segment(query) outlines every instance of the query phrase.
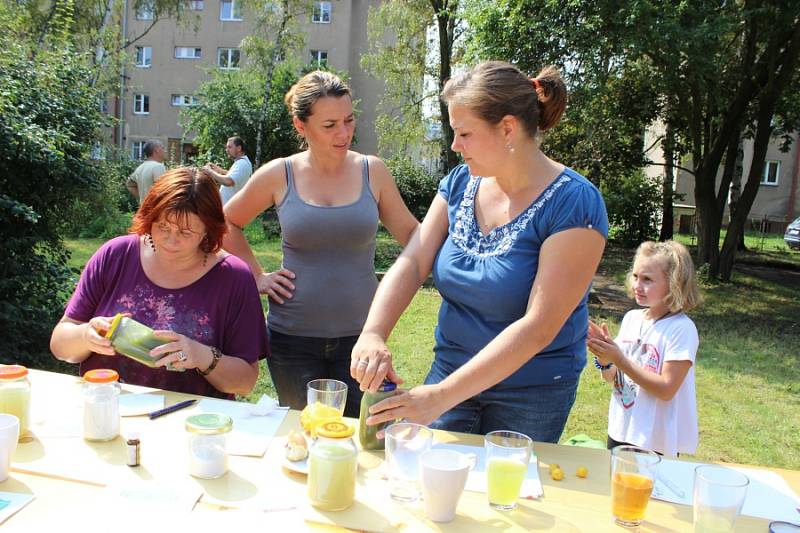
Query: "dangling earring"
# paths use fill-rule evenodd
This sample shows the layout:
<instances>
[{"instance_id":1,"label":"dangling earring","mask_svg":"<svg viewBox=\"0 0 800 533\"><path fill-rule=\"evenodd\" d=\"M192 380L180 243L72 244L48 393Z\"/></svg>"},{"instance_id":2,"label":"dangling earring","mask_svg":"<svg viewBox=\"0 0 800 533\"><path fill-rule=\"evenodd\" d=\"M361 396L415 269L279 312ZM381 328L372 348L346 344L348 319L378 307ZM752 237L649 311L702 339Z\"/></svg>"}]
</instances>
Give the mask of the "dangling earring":
<instances>
[{"instance_id":1,"label":"dangling earring","mask_svg":"<svg viewBox=\"0 0 800 533\"><path fill-rule=\"evenodd\" d=\"M208 238L206 234L200 244L200 249L204 252L203 263L203 267L205 267L207 263L208 253Z\"/></svg>"},{"instance_id":2,"label":"dangling earring","mask_svg":"<svg viewBox=\"0 0 800 533\"><path fill-rule=\"evenodd\" d=\"M154 253L156 252L156 247L153 240L151 235L149 234L145 234L145 239L151 248Z\"/></svg>"},{"instance_id":3,"label":"dangling earring","mask_svg":"<svg viewBox=\"0 0 800 533\"><path fill-rule=\"evenodd\" d=\"M208 253L206 252L204 252L203 265L204 268L207 264Z\"/></svg>"},{"instance_id":4,"label":"dangling earring","mask_svg":"<svg viewBox=\"0 0 800 533\"><path fill-rule=\"evenodd\" d=\"M506 146L507 150L512 153L514 152L514 148L510 142L506 144Z\"/></svg>"}]
</instances>

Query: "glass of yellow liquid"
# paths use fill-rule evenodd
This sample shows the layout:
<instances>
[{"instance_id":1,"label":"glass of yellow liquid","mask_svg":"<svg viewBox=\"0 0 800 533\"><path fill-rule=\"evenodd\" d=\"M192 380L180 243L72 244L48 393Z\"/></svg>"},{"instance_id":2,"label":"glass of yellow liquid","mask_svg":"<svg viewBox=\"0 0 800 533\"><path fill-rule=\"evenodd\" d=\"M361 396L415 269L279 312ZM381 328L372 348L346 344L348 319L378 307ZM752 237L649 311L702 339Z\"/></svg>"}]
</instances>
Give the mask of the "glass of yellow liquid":
<instances>
[{"instance_id":1,"label":"glass of yellow liquid","mask_svg":"<svg viewBox=\"0 0 800 533\"><path fill-rule=\"evenodd\" d=\"M622 445L611 449L611 491L612 513L616 522L622 526L631 528L639 526L643 520L657 474L657 468L661 460L660 456L654 452L633 446Z\"/></svg>"},{"instance_id":2,"label":"glass of yellow liquid","mask_svg":"<svg viewBox=\"0 0 800 533\"><path fill-rule=\"evenodd\" d=\"M308 406L307 411L312 433L315 434L315 428L326 422L340 420L343 416L347 397L348 387L344 382L332 379L317 379L308 382L307 387L307 400Z\"/></svg>"},{"instance_id":3,"label":"glass of yellow liquid","mask_svg":"<svg viewBox=\"0 0 800 533\"><path fill-rule=\"evenodd\" d=\"M516 507L521 487L526 475L532 450L532 440L524 434L512 431L496 431L488 433L485 437L487 492L489 504L492 508L500 510L511 510Z\"/></svg>"}]
</instances>

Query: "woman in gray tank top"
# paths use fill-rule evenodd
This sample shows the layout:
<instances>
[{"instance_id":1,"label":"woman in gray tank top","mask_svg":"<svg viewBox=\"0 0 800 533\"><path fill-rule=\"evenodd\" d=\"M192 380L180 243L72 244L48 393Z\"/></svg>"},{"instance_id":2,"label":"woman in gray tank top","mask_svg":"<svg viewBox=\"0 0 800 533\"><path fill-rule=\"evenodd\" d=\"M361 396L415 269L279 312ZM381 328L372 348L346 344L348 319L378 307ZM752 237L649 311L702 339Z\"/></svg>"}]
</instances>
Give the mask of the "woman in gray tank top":
<instances>
[{"instance_id":1,"label":"woman in gray tank top","mask_svg":"<svg viewBox=\"0 0 800 533\"><path fill-rule=\"evenodd\" d=\"M374 271L375 238L379 219L404 247L419 224L406 207L388 170L380 159L350 151L355 125L350 89L336 76L328 72L316 71L306 75L287 93L285 100L305 150L288 158L270 161L258 170L243 188L224 207L230 229L223 243L225 249L246 261L254 274L260 292L268 295L270 306L268 318L271 353L267 363L282 404L301 410L306 404L306 383L312 379L329 378L341 380L349 385L345 416L358 417L361 392L358 383L349 375L351 350L362 330L377 283ZM264 272L248 244L241 229L263 211L276 205L282 236L283 265L276 272Z\"/></svg>"}]
</instances>

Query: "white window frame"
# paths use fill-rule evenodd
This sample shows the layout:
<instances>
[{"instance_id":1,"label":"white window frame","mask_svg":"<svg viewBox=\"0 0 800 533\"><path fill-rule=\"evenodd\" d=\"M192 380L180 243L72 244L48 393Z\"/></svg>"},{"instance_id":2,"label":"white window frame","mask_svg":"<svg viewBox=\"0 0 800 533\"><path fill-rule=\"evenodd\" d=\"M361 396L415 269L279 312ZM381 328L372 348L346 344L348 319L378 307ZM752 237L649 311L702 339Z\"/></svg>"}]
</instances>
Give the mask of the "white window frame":
<instances>
[{"instance_id":1,"label":"white window frame","mask_svg":"<svg viewBox=\"0 0 800 533\"><path fill-rule=\"evenodd\" d=\"M242 21L243 19L240 0L220 0L220 14L219 16L221 21ZM229 17L226 17L224 12L226 4L230 4L230 13Z\"/></svg>"},{"instance_id":2,"label":"white window frame","mask_svg":"<svg viewBox=\"0 0 800 533\"><path fill-rule=\"evenodd\" d=\"M312 63L321 66L327 66L328 62L328 50L310 50L311 58Z\"/></svg>"},{"instance_id":3,"label":"white window frame","mask_svg":"<svg viewBox=\"0 0 800 533\"><path fill-rule=\"evenodd\" d=\"M237 70L241 67L239 65L241 61L241 53L239 48L218 48L217 59L217 65L220 69L225 70ZM232 63L232 57L235 51L238 55L237 66L230 66ZM223 53L226 53L226 59L225 66L223 65L222 58Z\"/></svg>"},{"instance_id":4,"label":"white window frame","mask_svg":"<svg viewBox=\"0 0 800 533\"><path fill-rule=\"evenodd\" d=\"M152 46L135 46L135 66L138 68L151 68L152 64ZM141 57L139 56L141 51Z\"/></svg>"},{"instance_id":5,"label":"white window frame","mask_svg":"<svg viewBox=\"0 0 800 533\"><path fill-rule=\"evenodd\" d=\"M171 94L171 105L174 107L187 107L195 105L198 103L197 97L193 95L177 94Z\"/></svg>"},{"instance_id":6,"label":"white window frame","mask_svg":"<svg viewBox=\"0 0 800 533\"><path fill-rule=\"evenodd\" d=\"M144 147L147 141L133 141L131 144L131 156L133 160L144 160Z\"/></svg>"},{"instance_id":7,"label":"white window frame","mask_svg":"<svg viewBox=\"0 0 800 533\"><path fill-rule=\"evenodd\" d=\"M779 160L767 160L765 162L762 177L760 184L768 186L778 186L779 184L781 161ZM770 178L770 167L774 165L775 169L774 177L774 181L770 181L769 176Z\"/></svg>"},{"instance_id":8,"label":"white window frame","mask_svg":"<svg viewBox=\"0 0 800 533\"><path fill-rule=\"evenodd\" d=\"M150 105L149 99L149 95L144 94L140 93L136 93L133 97L133 114L138 115L149 115L150 111L149 109Z\"/></svg>"},{"instance_id":9,"label":"white window frame","mask_svg":"<svg viewBox=\"0 0 800 533\"><path fill-rule=\"evenodd\" d=\"M204 0L189 0L188 5L190 11L203 11L204 9Z\"/></svg>"},{"instance_id":10,"label":"white window frame","mask_svg":"<svg viewBox=\"0 0 800 533\"><path fill-rule=\"evenodd\" d=\"M311 22L319 24L327 24L331 23L332 15L332 3L329 1L320 1L318 2L314 2L312 9L312 13Z\"/></svg>"},{"instance_id":11,"label":"white window frame","mask_svg":"<svg viewBox=\"0 0 800 533\"><path fill-rule=\"evenodd\" d=\"M143 3L135 10L135 16L136 20L153 20L155 15L155 8L154 3L150 2Z\"/></svg>"},{"instance_id":12,"label":"white window frame","mask_svg":"<svg viewBox=\"0 0 800 533\"><path fill-rule=\"evenodd\" d=\"M191 60L196 59L200 59L202 56L202 51L201 47L185 46L175 46L174 49L174 57L177 59L187 59Z\"/></svg>"}]
</instances>

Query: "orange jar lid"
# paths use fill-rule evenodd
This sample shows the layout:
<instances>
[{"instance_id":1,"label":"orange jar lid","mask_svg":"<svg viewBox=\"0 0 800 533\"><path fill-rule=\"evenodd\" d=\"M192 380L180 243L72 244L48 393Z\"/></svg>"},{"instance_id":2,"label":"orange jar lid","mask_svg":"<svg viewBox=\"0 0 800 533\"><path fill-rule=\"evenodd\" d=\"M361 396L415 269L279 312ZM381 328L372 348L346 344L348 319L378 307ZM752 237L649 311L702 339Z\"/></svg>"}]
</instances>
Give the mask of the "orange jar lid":
<instances>
[{"instance_id":1,"label":"orange jar lid","mask_svg":"<svg viewBox=\"0 0 800 533\"><path fill-rule=\"evenodd\" d=\"M85 373L83 377L86 382L95 383L109 383L118 381L120 375L115 370L107 369L94 369L96 370L91 370Z\"/></svg>"},{"instance_id":2,"label":"orange jar lid","mask_svg":"<svg viewBox=\"0 0 800 533\"><path fill-rule=\"evenodd\" d=\"M10 365L0 364L0 379L19 379L24 377L28 375L28 370L26 367L19 365Z\"/></svg>"}]
</instances>

